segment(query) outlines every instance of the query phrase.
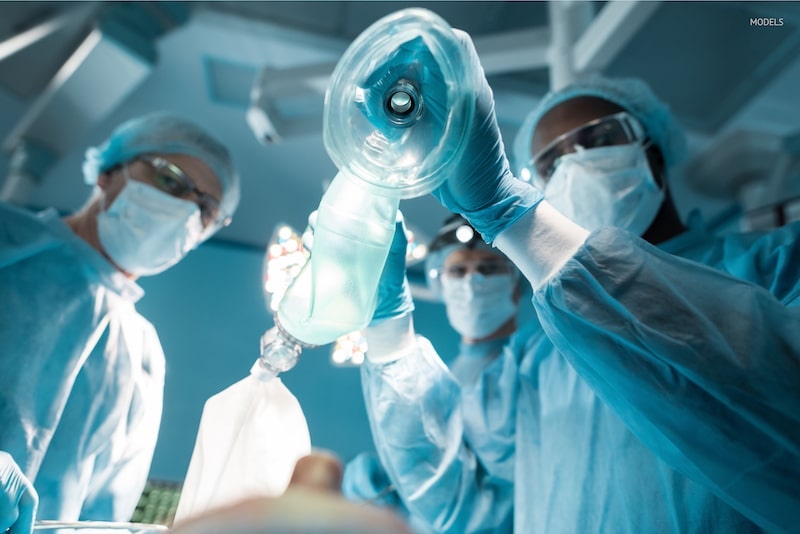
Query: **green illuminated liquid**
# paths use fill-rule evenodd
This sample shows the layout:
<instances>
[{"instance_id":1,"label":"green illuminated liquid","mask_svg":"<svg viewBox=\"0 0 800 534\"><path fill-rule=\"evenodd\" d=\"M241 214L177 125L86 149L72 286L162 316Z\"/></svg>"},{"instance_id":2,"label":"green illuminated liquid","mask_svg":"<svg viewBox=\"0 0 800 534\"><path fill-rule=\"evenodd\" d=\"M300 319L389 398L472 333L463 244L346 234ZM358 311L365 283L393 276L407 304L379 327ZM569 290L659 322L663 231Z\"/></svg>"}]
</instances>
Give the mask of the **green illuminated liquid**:
<instances>
[{"instance_id":1,"label":"green illuminated liquid","mask_svg":"<svg viewBox=\"0 0 800 534\"><path fill-rule=\"evenodd\" d=\"M310 259L290 286L281 300L278 310L278 319L285 330L300 341L313 345L321 345L333 342L342 335L364 328L370 321L375 310L377 287L394 233L396 215L399 199L379 196L368 193L350 178L340 173L334 180L320 203Z\"/></svg>"}]
</instances>

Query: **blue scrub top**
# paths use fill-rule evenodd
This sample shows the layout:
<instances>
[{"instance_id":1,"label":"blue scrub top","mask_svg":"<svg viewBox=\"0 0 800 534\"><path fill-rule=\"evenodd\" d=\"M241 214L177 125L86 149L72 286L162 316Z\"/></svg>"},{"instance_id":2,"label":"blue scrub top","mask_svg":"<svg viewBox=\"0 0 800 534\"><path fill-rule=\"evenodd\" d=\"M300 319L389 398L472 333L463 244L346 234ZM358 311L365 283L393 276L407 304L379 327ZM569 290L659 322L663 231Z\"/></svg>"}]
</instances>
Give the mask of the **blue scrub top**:
<instances>
[{"instance_id":1,"label":"blue scrub top","mask_svg":"<svg viewBox=\"0 0 800 534\"><path fill-rule=\"evenodd\" d=\"M161 419L165 362L160 342L153 326L136 312L134 304L144 294L139 286L124 276L68 227L53 210L35 214L0 203L0 375L5 383L0 391L0 449L9 452L35 486L40 498L38 519L66 520L129 520L146 481Z\"/></svg>"}]
</instances>

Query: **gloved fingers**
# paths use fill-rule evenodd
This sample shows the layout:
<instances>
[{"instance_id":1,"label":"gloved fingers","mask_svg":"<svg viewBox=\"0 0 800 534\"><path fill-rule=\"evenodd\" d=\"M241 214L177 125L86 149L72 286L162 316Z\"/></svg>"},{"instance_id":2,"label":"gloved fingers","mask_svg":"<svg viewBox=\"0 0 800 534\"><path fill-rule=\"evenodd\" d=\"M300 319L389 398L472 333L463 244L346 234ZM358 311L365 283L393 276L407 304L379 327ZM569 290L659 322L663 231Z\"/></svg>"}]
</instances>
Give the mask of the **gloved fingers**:
<instances>
[{"instance_id":1,"label":"gloved fingers","mask_svg":"<svg viewBox=\"0 0 800 534\"><path fill-rule=\"evenodd\" d=\"M503 180L508 164L494 110L494 100L492 91L485 76L479 57L469 34L460 30L454 30L466 58L468 74L472 78L473 105L474 113L463 153L457 163L450 168L447 180L433 191L433 195L451 212L464 214L469 219L467 215L503 200L495 198Z\"/></svg>"},{"instance_id":2,"label":"gloved fingers","mask_svg":"<svg viewBox=\"0 0 800 534\"><path fill-rule=\"evenodd\" d=\"M403 264L405 264L405 259L407 252L408 242L407 229L404 222L404 218L399 209L397 212L395 227L395 231L391 245L389 254L396 256L402 254Z\"/></svg>"},{"instance_id":3,"label":"gloved fingers","mask_svg":"<svg viewBox=\"0 0 800 534\"><path fill-rule=\"evenodd\" d=\"M482 111L486 112L493 109L493 93L486 77L478 54L471 37L467 32L459 29L453 29L456 37L465 52L470 65L469 71L473 76L473 89L475 93L478 106L476 110L479 114ZM475 120L481 120L477 116Z\"/></svg>"},{"instance_id":4,"label":"gloved fingers","mask_svg":"<svg viewBox=\"0 0 800 534\"><path fill-rule=\"evenodd\" d=\"M314 210L309 214L308 219L308 226L312 231L313 233L314 228L315 228L318 215L318 210Z\"/></svg>"},{"instance_id":5,"label":"gloved fingers","mask_svg":"<svg viewBox=\"0 0 800 534\"><path fill-rule=\"evenodd\" d=\"M405 283L406 269L406 259L408 247L408 242L407 231L402 214L398 211L395 226L395 230L392 241L379 284L379 290L385 294L396 293L400 291Z\"/></svg>"},{"instance_id":6,"label":"gloved fingers","mask_svg":"<svg viewBox=\"0 0 800 534\"><path fill-rule=\"evenodd\" d=\"M469 34L455 29L455 34L460 43L472 74L474 97L474 116L464 150L458 162L451 167L446 180L431 193L445 207L452 212L462 214L481 235L487 243L491 243L499 233L511 225L543 198L541 192L515 178L511 172L494 110L494 97Z\"/></svg>"},{"instance_id":7,"label":"gloved fingers","mask_svg":"<svg viewBox=\"0 0 800 534\"><path fill-rule=\"evenodd\" d=\"M10 534L31 534L32 532L38 506L38 495L30 482L25 479L26 488L23 493L19 501L18 510L18 516L16 521L9 530Z\"/></svg>"},{"instance_id":8,"label":"gloved fingers","mask_svg":"<svg viewBox=\"0 0 800 534\"><path fill-rule=\"evenodd\" d=\"M387 474L376 455L369 453L361 453L348 463L345 468L342 487L343 493L348 499L356 501L375 501L387 496L393 489Z\"/></svg>"},{"instance_id":9,"label":"gloved fingers","mask_svg":"<svg viewBox=\"0 0 800 534\"><path fill-rule=\"evenodd\" d=\"M454 28L453 31L458 41L465 52L466 56L473 68L477 65L480 66L479 58L470 35L464 30ZM475 72L472 69L471 72Z\"/></svg>"},{"instance_id":10,"label":"gloved fingers","mask_svg":"<svg viewBox=\"0 0 800 534\"><path fill-rule=\"evenodd\" d=\"M33 522L38 504L38 494L31 483L17 464L11 455L4 451L0 451L0 497L0 528L9 529L10 534L28 534L32 532Z\"/></svg>"},{"instance_id":11,"label":"gloved fingers","mask_svg":"<svg viewBox=\"0 0 800 534\"><path fill-rule=\"evenodd\" d=\"M370 324L374 325L383 320L404 315L414 310L414 301L411 296L411 292L406 277L406 253L408 249L408 241L405 230L405 225L401 220L396 223L394 236L386 258L378 285L377 303Z\"/></svg>"},{"instance_id":12,"label":"gloved fingers","mask_svg":"<svg viewBox=\"0 0 800 534\"><path fill-rule=\"evenodd\" d=\"M303 246L307 251L311 252L313 245L313 240L316 223L317 222L318 210L314 210L309 214L307 222L307 226L303 233L301 238Z\"/></svg>"}]
</instances>

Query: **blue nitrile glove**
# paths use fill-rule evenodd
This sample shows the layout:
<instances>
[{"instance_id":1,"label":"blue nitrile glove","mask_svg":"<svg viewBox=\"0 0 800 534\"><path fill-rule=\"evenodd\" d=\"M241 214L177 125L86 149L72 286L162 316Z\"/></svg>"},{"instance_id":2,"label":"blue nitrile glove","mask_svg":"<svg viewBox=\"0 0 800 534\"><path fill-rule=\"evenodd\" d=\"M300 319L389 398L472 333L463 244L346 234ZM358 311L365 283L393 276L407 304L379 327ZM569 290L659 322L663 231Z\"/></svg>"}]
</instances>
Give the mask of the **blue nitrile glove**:
<instances>
[{"instance_id":1,"label":"blue nitrile glove","mask_svg":"<svg viewBox=\"0 0 800 534\"><path fill-rule=\"evenodd\" d=\"M373 504L396 507L400 505L400 500L386 472L375 453L362 452L345 465L342 486L342 493L348 499L355 502L362 502L367 501Z\"/></svg>"},{"instance_id":2,"label":"blue nitrile glove","mask_svg":"<svg viewBox=\"0 0 800 534\"><path fill-rule=\"evenodd\" d=\"M38 504L38 495L33 486L8 452L0 451L0 532L4 532L9 529L10 534L30 534L33 530L33 524Z\"/></svg>"},{"instance_id":3,"label":"blue nitrile glove","mask_svg":"<svg viewBox=\"0 0 800 534\"><path fill-rule=\"evenodd\" d=\"M514 177L511 171L495 116L493 93L486 79L472 41L468 34L460 30L454 30L466 51L474 73L475 113L468 141L460 160L453 168L446 181L433 191L433 195L450 211L462 214L481 235L487 243L493 242L497 235L538 204L543 198L542 193L533 186Z\"/></svg>"},{"instance_id":4,"label":"blue nitrile glove","mask_svg":"<svg viewBox=\"0 0 800 534\"><path fill-rule=\"evenodd\" d=\"M370 324L374 325L384 320L404 315L414 310L414 305L406 275L405 263L408 244L405 227L402 214L398 210L393 240L379 282L376 309Z\"/></svg>"},{"instance_id":5,"label":"blue nitrile glove","mask_svg":"<svg viewBox=\"0 0 800 534\"><path fill-rule=\"evenodd\" d=\"M307 221L307 227L305 228L301 237L303 247L310 253L313 247L313 240L315 227L318 214L318 210L313 210L309 215Z\"/></svg>"}]
</instances>

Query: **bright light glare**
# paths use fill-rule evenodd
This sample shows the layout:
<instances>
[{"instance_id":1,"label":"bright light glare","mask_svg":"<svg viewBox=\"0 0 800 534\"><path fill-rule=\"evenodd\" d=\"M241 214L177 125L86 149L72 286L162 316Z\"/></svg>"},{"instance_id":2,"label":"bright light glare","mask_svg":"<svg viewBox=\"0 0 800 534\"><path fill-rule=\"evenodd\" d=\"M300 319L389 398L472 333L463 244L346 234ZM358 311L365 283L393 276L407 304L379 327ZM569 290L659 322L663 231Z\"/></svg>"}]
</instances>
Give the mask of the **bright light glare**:
<instances>
[{"instance_id":1,"label":"bright light glare","mask_svg":"<svg viewBox=\"0 0 800 534\"><path fill-rule=\"evenodd\" d=\"M427 245L421 244L412 249L411 255L413 259L421 259L425 257L427 253Z\"/></svg>"},{"instance_id":2,"label":"bright light glare","mask_svg":"<svg viewBox=\"0 0 800 534\"><path fill-rule=\"evenodd\" d=\"M464 225L459 227L456 231L456 237L460 243L468 243L474 236L474 231L468 226Z\"/></svg>"},{"instance_id":3,"label":"bright light glare","mask_svg":"<svg viewBox=\"0 0 800 534\"><path fill-rule=\"evenodd\" d=\"M275 231L273 239L278 242L272 242L268 247L264 289L267 294L270 310L276 311L282 298L289 286L300 271L307 260L309 254L303 247L299 236L289 225L282 225Z\"/></svg>"},{"instance_id":4,"label":"bright light glare","mask_svg":"<svg viewBox=\"0 0 800 534\"><path fill-rule=\"evenodd\" d=\"M358 366L363 363L367 349L367 344L366 339L361 331L357 331L344 335L337 339L331 353L331 359L334 364L343 366L350 365Z\"/></svg>"},{"instance_id":5,"label":"bright light glare","mask_svg":"<svg viewBox=\"0 0 800 534\"><path fill-rule=\"evenodd\" d=\"M341 349L335 349L332 353L332 358L335 363L340 364L345 363L347 359L347 355L345 350Z\"/></svg>"},{"instance_id":6,"label":"bright light glare","mask_svg":"<svg viewBox=\"0 0 800 534\"><path fill-rule=\"evenodd\" d=\"M278 238L282 241L287 240L291 238L293 233L291 228L287 226L282 226L278 231Z\"/></svg>"}]
</instances>

